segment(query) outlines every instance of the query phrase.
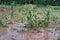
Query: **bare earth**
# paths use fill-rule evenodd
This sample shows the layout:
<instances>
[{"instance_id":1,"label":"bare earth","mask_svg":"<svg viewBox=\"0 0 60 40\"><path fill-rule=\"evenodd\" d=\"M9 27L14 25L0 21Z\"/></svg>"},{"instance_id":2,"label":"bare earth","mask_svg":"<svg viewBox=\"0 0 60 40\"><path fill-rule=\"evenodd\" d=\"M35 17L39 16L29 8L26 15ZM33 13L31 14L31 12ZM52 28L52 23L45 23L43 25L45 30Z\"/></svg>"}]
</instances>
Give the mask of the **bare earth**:
<instances>
[{"instance_id":1,"label":"bare earth","mask_svg":"<svg viewBox=\"0 0 60 40\"><path fill-rule=\"evenodd\" d=\"M23 32L19 33L15 30L13 30L12 32L11 27L15 27L15 25L9 25L9 28L7 28L7 34L1 36L0 39L1 40L44 40L44 30L40 30L43 32L39 33L41 32L34 34L33 32L30 36L28 32ZM58 32L60 32L60 31L57 31L53 33L52 32L48 32L47 36L48 34L48 40L58 40L55 38L59 35L60 35ZM52 29L52 31L53 31L53 30ZM54 36L54 34L55 34L55 35Z\"/></svg>"}]
</instances>

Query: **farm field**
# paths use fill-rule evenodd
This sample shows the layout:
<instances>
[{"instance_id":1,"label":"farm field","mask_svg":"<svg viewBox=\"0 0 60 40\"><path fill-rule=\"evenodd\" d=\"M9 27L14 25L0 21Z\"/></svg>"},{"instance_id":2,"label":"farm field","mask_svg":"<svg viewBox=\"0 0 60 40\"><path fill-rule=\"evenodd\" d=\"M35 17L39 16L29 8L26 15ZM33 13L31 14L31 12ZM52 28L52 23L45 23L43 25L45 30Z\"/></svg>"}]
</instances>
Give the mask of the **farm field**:
<instances>
[{"instance_id":1,"label":"farm field","mask_svg":"<svg viewBox=\"0 0 60 40\"><path fill-rule=\"evenodd\" d=\"M60 6L39 6L30 4L28 5L14 5L16 6L12 5L11 6L5 5L0 5L0 40L58 40L58 37L60 40Z\"/></svg>"}]
</instances>

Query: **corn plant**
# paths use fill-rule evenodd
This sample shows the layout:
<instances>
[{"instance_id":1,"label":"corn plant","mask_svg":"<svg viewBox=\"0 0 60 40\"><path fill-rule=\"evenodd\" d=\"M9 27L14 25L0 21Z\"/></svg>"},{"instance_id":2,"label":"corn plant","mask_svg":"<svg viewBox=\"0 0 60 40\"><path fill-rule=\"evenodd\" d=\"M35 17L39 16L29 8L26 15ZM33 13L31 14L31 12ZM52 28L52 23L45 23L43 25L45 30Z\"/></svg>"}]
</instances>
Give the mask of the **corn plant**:
<instances>
[{"instance_id":1,"label":"corn plant","mask_svg":"<svg viewBox=\"0 0 60 40\"><path fill-rule=\"evenodd\" d=\"M37 15L37 13L33 13L31 10L30 8L29 13L27 13L27 16L26 14L28 24L26 24L26 28L36 30L39 28L41 23L40 24L40 19Z\"/></svg>"},{"instance_id":2,"label":"corn plant","mask_svg":"<svg viewBox=\"0 0 60 40\"><path fill-rule=\"evenodd\" d=\"M8 21L7 16L2 14L0 14L0 27L7 27L7 24L6 24Z\"/></svg>"},{"instance_id":3,"label":"corn plant","mask_svg":"<svg viewBox=\"0 0 60 40\"><path fill-rule=\"evenodd\" d=\"M0 27L5 27L6 29L7 25L4 25L0 19Z\"/></svg>"},{"instance_id":4,"label":"corn plant","mask_svg":"<svg viewBox=\"0 0 60 40\"><path fill-rule=\"evenodd\" d=\"M45 27L48 27L50 16L50 10L48 9L46 14L45 15L45 21L44 19L45 22L44 23Z\"/></svg>"},{"instance_id":5,"label":"corn plant","mask_svg":"<svg viewBox=\"0 0 60 40\"><path fill-rule=\"evenodd\" d=\"M7 25L5 23L4 25L1 18L0 23L0 27L7 27Z\"/></svg>"},{"instance_id":6,"label":"corn plant","mask_svg":"<svg viewBox=\"0 0 60 40\"><path fill-rule=\"evenodd\" d=\"M0 27L4 26L3 25L1 19L0 22Z\"/></svg>"}]
</instances>

